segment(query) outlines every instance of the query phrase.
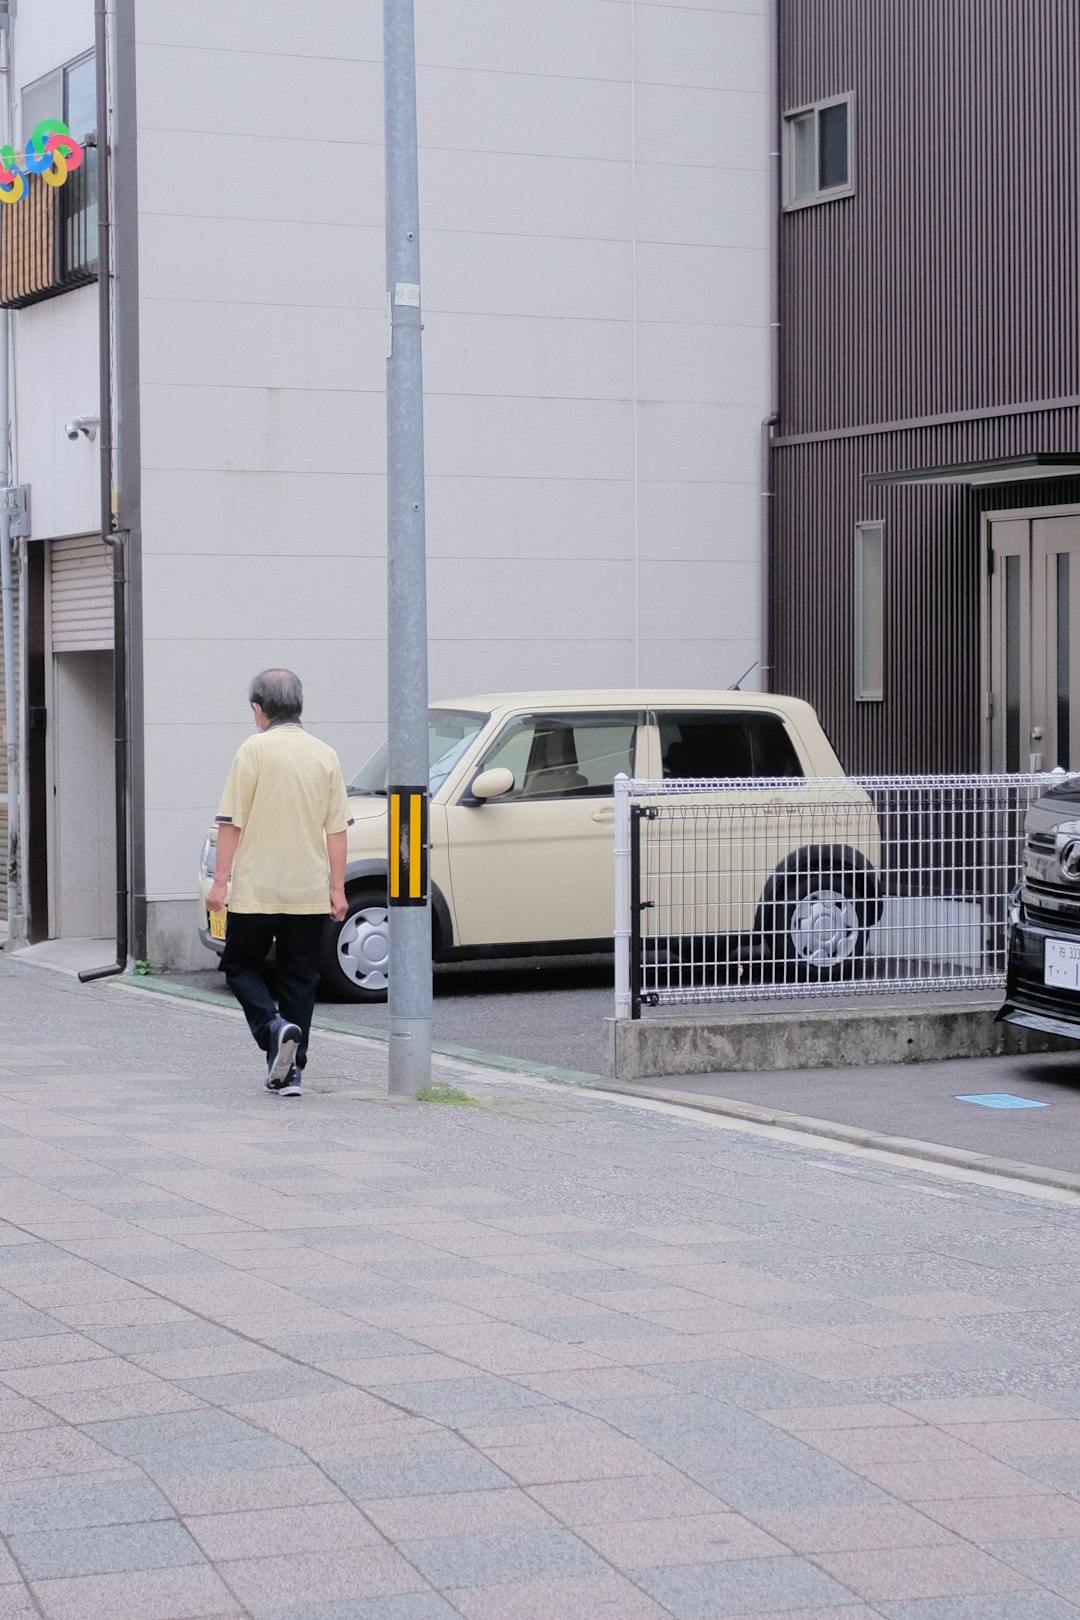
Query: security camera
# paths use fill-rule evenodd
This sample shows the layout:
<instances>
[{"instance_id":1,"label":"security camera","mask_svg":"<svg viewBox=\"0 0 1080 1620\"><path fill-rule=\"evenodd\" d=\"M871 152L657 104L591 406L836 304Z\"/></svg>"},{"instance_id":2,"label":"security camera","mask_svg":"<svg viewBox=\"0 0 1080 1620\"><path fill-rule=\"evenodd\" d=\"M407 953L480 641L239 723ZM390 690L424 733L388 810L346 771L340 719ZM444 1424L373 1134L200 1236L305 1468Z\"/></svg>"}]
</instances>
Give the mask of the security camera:
<instances>
[{"instance_id":1,"label":"security camera","mask_svg":"<svg viewBox=\"0 0 1080 1620\"><path fill-rule=\"evenodd\" d=\"M95 415L81 415L68 420L65 424L64 432L69 441L75 442L82 436L91 441L95 438L99 424L99 417Z\"/></svg>"}]
</instances>

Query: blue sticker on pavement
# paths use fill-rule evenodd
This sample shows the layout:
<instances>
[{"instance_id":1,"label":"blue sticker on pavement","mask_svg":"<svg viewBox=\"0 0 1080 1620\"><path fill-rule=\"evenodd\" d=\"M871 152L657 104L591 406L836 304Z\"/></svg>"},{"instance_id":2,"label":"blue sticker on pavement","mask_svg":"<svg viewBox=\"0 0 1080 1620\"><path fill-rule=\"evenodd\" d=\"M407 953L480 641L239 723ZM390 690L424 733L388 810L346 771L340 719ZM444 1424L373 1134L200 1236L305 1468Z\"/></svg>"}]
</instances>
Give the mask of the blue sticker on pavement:
<instances>
[{"instance_id":1,"label":"blue sticker on pavement","mask_svg":"<svg viewBox=\"0 0 1080 1620\"><path fill-rule=\"evenodd\" d=\"M1049 1105L1048 1103L1025 1098L1011 1094L975 1094L971 1095L957 1095L955 1099L992 1108L1008 1109L1041 1108Z\"/></svg>"}]
</instances>

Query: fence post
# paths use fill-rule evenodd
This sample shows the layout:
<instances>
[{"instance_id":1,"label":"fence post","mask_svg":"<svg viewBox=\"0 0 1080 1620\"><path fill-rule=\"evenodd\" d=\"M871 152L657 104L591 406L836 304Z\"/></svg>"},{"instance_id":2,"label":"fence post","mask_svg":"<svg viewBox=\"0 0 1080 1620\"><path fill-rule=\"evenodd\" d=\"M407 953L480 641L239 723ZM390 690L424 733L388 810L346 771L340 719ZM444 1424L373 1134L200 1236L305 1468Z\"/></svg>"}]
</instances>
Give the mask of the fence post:
<instances>
[{"instance_id":1,"label":"fence post","mask_svg":"<svg viewBox=\"0 0 1080 1620\"><path fill-rule=\"evenodd\" d=\"M641 893L641 837L642 821L651 813L639 805L632 805L630 811L630 964L630 1016L634 1021L641 1018L643 951L641 921L643 907Z\"/></svg>"},{"instance_id":2,"label":"fence post","mask_svg":"<svg viewBox=\"0 0 1080 1620\"><path fill-rule=\"evenodd\" d=\"M631 1017L630 937L631 931L630 883L630 778L621 772L614 781L615 805L614 877L615 893L614 943L615 951L615 1015L617 1019Z\"/></svg>"}]
</instances>

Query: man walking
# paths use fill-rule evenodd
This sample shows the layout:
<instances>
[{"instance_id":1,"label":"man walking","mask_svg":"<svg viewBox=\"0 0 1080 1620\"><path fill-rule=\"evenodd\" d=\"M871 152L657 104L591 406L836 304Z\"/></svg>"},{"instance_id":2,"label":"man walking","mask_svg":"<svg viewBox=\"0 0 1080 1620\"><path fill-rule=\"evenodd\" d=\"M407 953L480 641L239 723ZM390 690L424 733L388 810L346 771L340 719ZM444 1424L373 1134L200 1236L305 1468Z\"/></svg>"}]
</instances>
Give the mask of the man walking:
<instances>
[{"instance_id":1,"label":"man walking","mask_svg":"<svg viewBox=\"0 0 1080 1620\"><path fill-rule=\"evenodd\" d=\"M269 669L254 677L248 695L258 731L239 748L227 779L219 810L215 877L206 901L208 912L228 907L225 948L221 961L228 986L242 1006L254 1039L267 1056L266 1088L282 1096L299 1096L315 999L321 939L327 915L341 921L347 914L344 879L349 818L346 790L336 752L304 731L301 722L303 698L300 678L286 669ZM276 1003L263 968L272 945L276 947Z\"/></svg>"}]
</instances>

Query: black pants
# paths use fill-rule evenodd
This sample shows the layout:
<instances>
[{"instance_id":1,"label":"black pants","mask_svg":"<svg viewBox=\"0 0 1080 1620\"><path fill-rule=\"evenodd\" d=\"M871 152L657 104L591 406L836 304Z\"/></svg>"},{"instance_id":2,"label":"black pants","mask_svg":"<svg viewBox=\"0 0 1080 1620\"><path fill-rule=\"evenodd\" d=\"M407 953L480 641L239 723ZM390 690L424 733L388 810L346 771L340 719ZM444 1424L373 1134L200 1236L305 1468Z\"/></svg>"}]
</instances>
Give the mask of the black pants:
<instances>
[{"instance_id":1,"label":"black pants","mask_svg":"<svg viewBox=\"0 0 1080 1620\"><path fill-rule=\"evenodd\" d=\"M226 945L220 962L229 988L241 1005L255 1041L264 1052L269 1051L271 1023L280 1016L299 1026L303 1035L295 1059L298 1069L305 1067L311 1022L315 1003L320 946L326 919L322 915L238 914L230 911L227 918ZM276 1003L266 978L265 965L272 945L276 946L275 976L277 997Z\"/></svg>"}]
</instances>

